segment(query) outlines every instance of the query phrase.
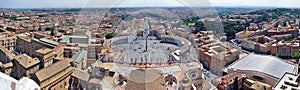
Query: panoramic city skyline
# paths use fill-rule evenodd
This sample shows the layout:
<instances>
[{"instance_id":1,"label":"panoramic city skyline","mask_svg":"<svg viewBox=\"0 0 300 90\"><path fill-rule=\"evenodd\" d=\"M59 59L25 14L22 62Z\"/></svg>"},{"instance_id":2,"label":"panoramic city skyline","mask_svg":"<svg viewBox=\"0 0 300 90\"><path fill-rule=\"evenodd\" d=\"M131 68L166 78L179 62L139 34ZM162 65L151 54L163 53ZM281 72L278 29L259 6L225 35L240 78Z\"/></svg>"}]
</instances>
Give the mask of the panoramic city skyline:
<instances>
[{"instance_id":1,"label":"panoramic city skyline","mask_svg":"<svg viewBox=\"0 0 300 90\"><path fill-rule=\"evenodd\" d=\"M300 2L289 0L175 0L0 0L0 90L300 90Z\"/></svg>"},{"instance_id":2,"label":"panoramic city skyline","mask_svg":"<svg viewBox=\"0 0 300 90\"><path fill-rule=\"evenodd\" d=\"M115 0L107 1L87 0L74 0L70 1L64 0L44 0L40 1L32 0L11 0L9 1L0 1L0 8L76 8L93 7L91 8L100 7L183 7L188 6L209 7L259 7L279 7L294 8L298 8L300 5L300 3L293 3L296 1L290 0L260 0L209 0L159 0ZM196 4L194 5L189 5L191 4Z\"/></svg>"}]
</instances>

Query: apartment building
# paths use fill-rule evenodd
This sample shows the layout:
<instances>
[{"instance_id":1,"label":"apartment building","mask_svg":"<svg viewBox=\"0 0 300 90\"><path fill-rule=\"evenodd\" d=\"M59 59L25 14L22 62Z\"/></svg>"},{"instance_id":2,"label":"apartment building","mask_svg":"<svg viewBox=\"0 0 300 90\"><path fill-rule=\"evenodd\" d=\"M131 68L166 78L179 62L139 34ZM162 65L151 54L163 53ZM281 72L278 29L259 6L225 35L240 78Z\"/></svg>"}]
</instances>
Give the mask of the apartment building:
<instances>
[{"instance_id":1,"label":"apartment building","mask_svg":"<svg viewBox=\"0 0 300 90\"><path fill-rule=\"evenodd\" d=\"M289 41L280 41L277 43L272 44L271 49L271 54L274 55L282 57L286 57L289 58L294 54L292 53L299 52L300 47L299 42Z\"/></svg>"},{"instance_id":2,"label":"apartment building","mask_svg":"<svg viewBox=\"0 0 300 90\"><path fill-rule=\"evenodd\" d=\"M35 55L40 61L40 67L43 68L47 67L51 65L52 65L53 61L53 60L55 57L55 51L54 53L53 49L47 48L46 47L36 50L36 54Z\"/></svg>"},{"instance_id":3,"label":"apartment building","mask_svg":"<svg viewBox=\"0 0 300 90\"><path fill-rule=\"evenodd\" d=\"M16 47L16 51L28 54L30 56L34 57L36 52L35 51L44 47L46 47L52 49L56 47L59 43L46 38L37 38L31 37L28 35L27 35L21 34L23 35L18 35L17 38Z\"/></svg>"},{"instance_id":4,"label":"apartment building","mask_svg":"<svg viewBox=\"0 0 300 90\"><path fill-rule=\"evenodd\" d=\"M39 70L39 65L40 61L36 58L32 58L29 56L25 54L23 54L15 56L15 62L16 66L13 68L15 68L14 72L15 70L15 74L14 76L19 79L23 77L23 76L30 77L31 74L33 74Z\"/></svg>"},{"instance_id":5,"label":"apartment building","mask_svg":"<svg viewBox=\"0 0 300 90\"><path fill-rule=\"evenodd\" d=\"M241 47L244 49L256 52L257 53L262 53L266 54L270 53L270 49L272 44L277 42L276 41L276 40L272 38L262 35L263 36L256 36L244 39L241 40Z\"/></svg>"},{"instance_id":6,"label":"apartment building","mask_svg":"<svg viewBox=\"0 0 300 90\"><path fill-rule=\"evenodd\" d=\"M14 51L14 50L16 43L16 39L17 39L16 35L15 35L12 33L7 31L1 30L0 31L0 45L4 46L4 47L10 51Z\"/></svg>"},{"instance_id":7,"label":"apartment building","mask_svg":"<svg viewBox=\"0 0 300 90\"><path fill-rule=\"evenodd\" d=\"M213 72L217 73L221 74L220 73L225 66L233 62L238 59L239 59L239 51L236 49L224 44L220 42L215 42L217 43L212 43L204 45L202 45L199 49L198 47L199 55L199 59L201 63L203 63L205 68L207 68Z\"/></svg>"},{"instance_id":8,"label":"apartment building","mask_svg":"<svg viewBox=\"0 0 300 90\"><path fill-rule=\"evenodd\" d=\"M73 71L73 69L68 61L64 60L60 61L59 61L50 66L40 70L33 75L32 78L32 79L40 85L41 90L68 90L69 85L70 85L69 81L72 73Z\"/></svg>"}]
</instances>

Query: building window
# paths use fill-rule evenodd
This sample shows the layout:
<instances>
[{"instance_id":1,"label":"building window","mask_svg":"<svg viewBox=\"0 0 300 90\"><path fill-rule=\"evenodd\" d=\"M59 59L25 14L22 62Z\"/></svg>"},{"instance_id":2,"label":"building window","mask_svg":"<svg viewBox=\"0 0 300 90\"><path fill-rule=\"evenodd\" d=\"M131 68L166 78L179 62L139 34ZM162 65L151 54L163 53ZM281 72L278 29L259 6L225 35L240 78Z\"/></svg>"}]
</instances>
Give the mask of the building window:
<instances>
[{"instance_id":1,"label":"building window","mask_svg":"<svg viewBox=\"0 0 300 90\"><path fill-rule=\"evenodd\" d=\"M67 85L67 82L64 82L64 87L68 86Z\"/></svg>"},{"instance_id":2,"label":"building window","mask_svg":"<svg viewBox=\"0 0 300 90\"><path fill-rule=\"evenodd\" d=\"M192 78L196 77L196 74L194 72L192 75Z\"/></svg>"}]
</instances>

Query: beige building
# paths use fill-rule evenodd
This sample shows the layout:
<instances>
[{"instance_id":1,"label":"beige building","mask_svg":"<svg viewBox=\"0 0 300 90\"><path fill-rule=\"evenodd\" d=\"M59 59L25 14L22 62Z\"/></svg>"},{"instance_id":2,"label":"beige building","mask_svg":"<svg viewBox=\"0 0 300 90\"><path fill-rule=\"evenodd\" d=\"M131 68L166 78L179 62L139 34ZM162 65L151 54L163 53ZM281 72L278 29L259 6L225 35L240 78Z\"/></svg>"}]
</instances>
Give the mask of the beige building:
<instances>
[{"instance_id":1,"label":"beige building","mask_svg":"<svg viewBox=\"0 0 300 90\"><path fill-rule=\"evenodd\" d=\"M46 48L42 48L37 50L36 51L36 57L41 61L40 66L42 68L48 67L48 66L52 65L53 61L54 57L55 59L55 54L52 49Z\"/></svg>"},{"instance_id":2,"label":"beige building","mask_svg":"<svg viewBox=\"0 0 300 90\"><path fill-rule=\"evenodd\" d=\"M129 78L129 79L126 85L125 90L167 90L167 87L164 85L162 84L165 84L164 78L161 74L160 75L161 71L154 69L145 69L147 70L141 69L138 69L131 71L128 78Z\"/></svg>"},{"instance_id":3,"label":"beige building","mask_svg":"<svg viewBox=\"0 0 300 90\"><path fill-rule=\"evenodd\" d=\"M15 70L14 74L15 72L15 77L19 79L23 77L23 76L30 77L30 75L38 71L39 69L39 63L40 61L36 58L32 58L25 54L22 54L15 57L16 64L15 69Z\"/></svg>"},{"instance_id":4,"label":"beige building","mask_svg":"<svg viewBox=\"0 0 300 90\"><path fill-rule=\"evenodd\" d=\"M89 79L90 74L89 76L88 72L75 68L71 76L72 85L70 85L70 89L73 90L83 89L87 89L88 87L89 81L88 83Z\"/></svg>"},{"instance_id":5,"label":"beige building","mask_svg":"<svg viewBox=\"0 0 300 90\"><path fill-rule=\"evenodd\" d=\"M256 52L256 53L260 53L269 54L271 51L271 45L274 43L276 43L276 40L270 37L266 36L255 36L253 37L252 37L244 39L241 40L241 47L244 49Z\"/></svg>"},{"instance_id":6,"label":"beige building","mask_svg":"<svg viewBox=\"0 0 300 90\"><path fill-rule=\"evenodd\" d=\"M0 45L0 62L4 64L7 63L11 62L14 58L15 56L15 54L10 51L3 46Z\"/></svg>"},{"instance_id":7,"label":"beige building","mask_svg":"<svg viewBox=\"0 0 300 90\"><path fill-rule=\"evenodd\" d=\"M1 72L2 72L8 75L11 75L11 72L13 72L12 67L13 67L13 63L12 62L15 56L15 54L14 54L4 47L0 45L0 61L1 65L0 63L1 67L0 65Z\"/></svg>"},{"instance_id":8,"label":"beige building","mask_svg":"<svg viewBox=\"0 0 300 90\"><path fill-rule=\"evenodd\" d=\"M90 66L92 63L97 62L95 61L100 59L99 55L100 57L101 45L99 44L95 44L91 45L88 45L87 50L87 66Z\"/></svg>"},{"instance_id":9,"label":"beige building","mask_svg":"<svg viewBox=\"0 0 300 90\"><path fill-rule=\"evenodd\" d=\"M1 65L1 64L0 62L1 68L0 66L1 72L2 72L6 74L7 75L11 75L11 74L13 71L12 67L13 69L13 63L11 62L8 63L6 63Z\"/></svg>"},{"instance_id":10,"label":"beige building","mask_svg":"<svg viewBox=\"0 0 300 90\"><path fill-rule=\"evenodd\" d=\"M263 34L264 31L262 30L253 31L250 31L246 30L248 31L242 31L235 34L236 38L239 39L244 39L254 36L264 35Z\"/></svg>"},{"instance_id":11,"label":"beige building","mask_svg":"<svg viewBox=\"0 0 300 90\"><path fill-rule=\"evenodd\" d=\"M244 80L243 89L246 90L273 90L271 88L273 87L269 84L261 82L247 78L247 79Z\"/></svg>"},{"instance_id":12,"label":"beige building","mask_svg":"<svg viewBox=\"0 0 300 90\"><path fill-rule=\"evenodd\" d=\"M45 47L48 48L52 49L56 47L59 43L46 38L45 37L41 38L40 37L40 35L36 34L34 34L30 36L23 34L19 35L17 37L16 47L16 51L20 52L25 53L30 56L34 57L36 53L36 50L40 49ZM39 37L39 38L35 38L38 37Z\"/></svg>"},{"instance_id":13,"label":"beige building","mask_svg":"<svg viewBox=\"0 0 300 90\"><path fill-rule=\"evenodd\" d=\"M31 39L30 41L30 37L23 35L19 35L17 36L16 45L16 49L15 47L16 51L20 52L25 53L30 56L34 56L33 55L35 51L34 49L37 47L35 47L30 45Z\"/></svg>"},{"instance_id":14,"label":"beige building","mask_svg":"<svg viewBox=\"0 0 300 90\"><path fill-rule=\"evenodd\" d=\"M16 39L17 39L16 35L15 35L12 33L7 31L1 30L0 33L0 45L4 46L4 47L10 51L14 51L14 50L16 43Z\"/></svg>"},{"instance_id":15,"label":"beige building","mask_svg":"<svg viewBox=\"0 0 300 90\"><path fill-rule=\"evenodd\" d=\"M64 60L60 61L59 61L50 66L40 70L33 75L32 79L34 80L40 85L41 89L42 90L68 90L69 85L69 81L72 73L73 71L71 66L69 62Z\"/></svg>"}]
</instances>

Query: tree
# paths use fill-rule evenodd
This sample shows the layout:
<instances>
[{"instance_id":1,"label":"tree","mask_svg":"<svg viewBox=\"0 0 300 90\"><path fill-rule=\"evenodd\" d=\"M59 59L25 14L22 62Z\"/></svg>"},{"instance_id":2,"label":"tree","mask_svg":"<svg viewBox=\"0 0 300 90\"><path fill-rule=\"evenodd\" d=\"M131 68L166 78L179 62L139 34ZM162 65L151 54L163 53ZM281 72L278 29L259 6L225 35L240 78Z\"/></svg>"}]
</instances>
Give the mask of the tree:
<instances>
[{"instance_id":1,"label":"tree","mask_svg":"<svg viewBox=\"0 0 300 90\"><path fill-rule=\"evenodd\" d=\"M13 20L17 20L17 17L11 17L8 19Z\"/></svg>"},{"instance_id":2,"label":"tree","mask_svg":"<svg viewBox=\"0 0 300 90\"><path fill-rule=\"evenodd\" d=\"M293 59L296 59L297 64L298 63L300 58L300 52L294 52L292 56Z\"/></svg>"},{"instance_id":3,"label":"tree","mask_svg":"<svg viewBox=\"0 0 300 90\"><path fill-rule=\"evenodd\" d=\"M53 36L55 35L55 29L54 28L50 28L51 32L50 35Z\"/></svg>"},{"instance_id":4,"label":"tree","mask_svg":"<svg viewBox=\"0 0 300 90\"><path fill-rule=\"evenodd\" d=\"M44 30L47 31L54 31L56 29L48 27Z\"/></svg>"},{"instance_id":5,"label":"tree","mask_svg":"<svg viewBox=\"0 0 300 90\"><path fill-rule=\"evenodd\" d=\"M111 33L107 33L105 37L107 39L113 38L116 34L115 32L109 32Z\"/></svg>"}]
</instances>

